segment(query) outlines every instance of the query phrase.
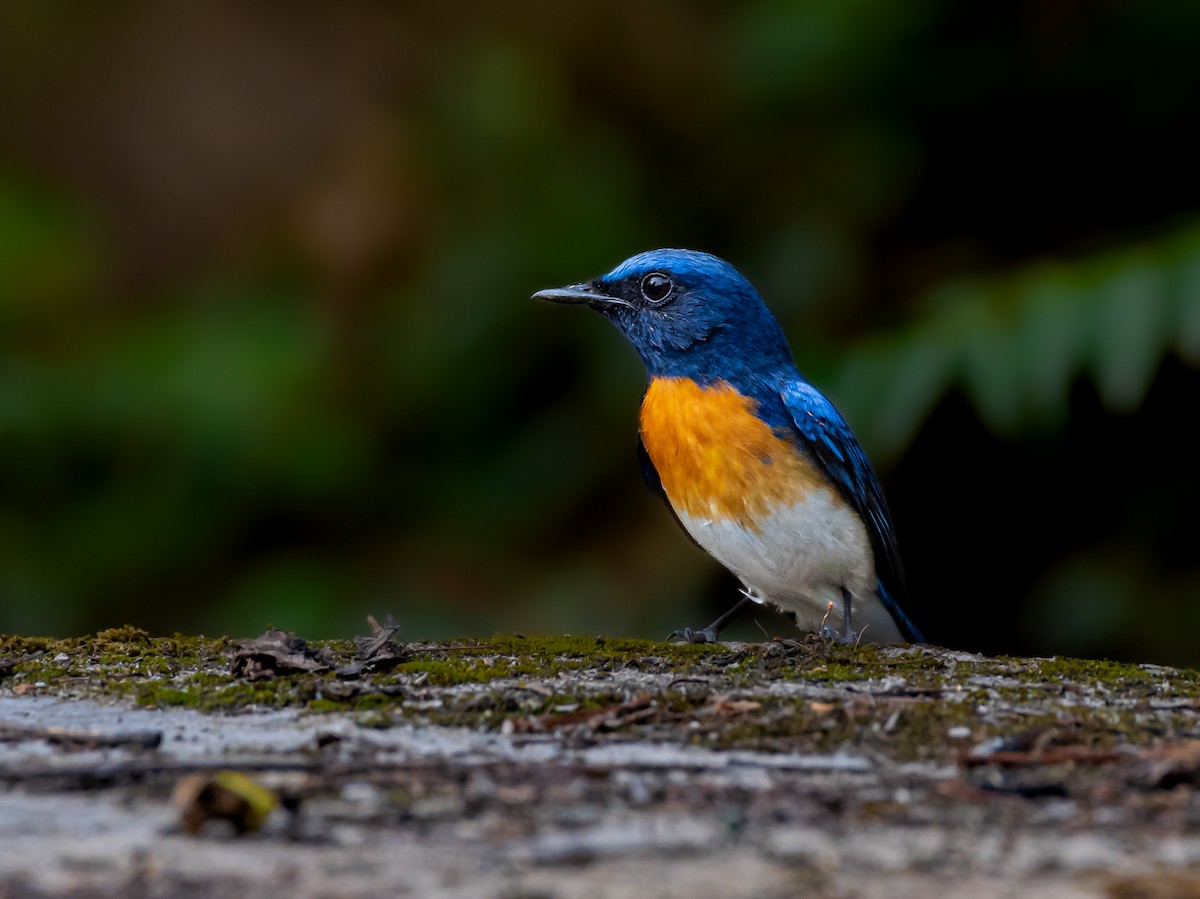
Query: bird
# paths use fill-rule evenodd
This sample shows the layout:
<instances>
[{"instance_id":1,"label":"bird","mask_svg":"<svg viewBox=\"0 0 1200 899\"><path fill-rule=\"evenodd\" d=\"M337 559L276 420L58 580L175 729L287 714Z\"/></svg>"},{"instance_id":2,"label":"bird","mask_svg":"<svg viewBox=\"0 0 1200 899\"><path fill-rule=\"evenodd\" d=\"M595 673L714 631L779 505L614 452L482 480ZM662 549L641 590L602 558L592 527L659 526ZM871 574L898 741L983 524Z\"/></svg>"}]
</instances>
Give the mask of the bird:
<instances>
[{"instance_id":1,"label":"bird","mask_svg":"<svg viewBox=\"0 0 1200 899\"><path fill-rule=\"evenodd\" d=\"M801 629L844 642L917 643L924 641L910 614L895 530L881 485L862 446L832 402L799 372L782 328L749 281L727 261L707 253L683 249L656 249L633 255L605 274L589 281L535 292L532 299L589 307L613 323L641 357L649 380L640 407L638 455L648 489L663 499L685 534L742 582L740 601L705 629L685 628L671 636L694 642L718 642L721 630L745 608L764 603L787 613ZM825 624L831 615L843 625L840 631Z\"/></svg>"}]
</instances>

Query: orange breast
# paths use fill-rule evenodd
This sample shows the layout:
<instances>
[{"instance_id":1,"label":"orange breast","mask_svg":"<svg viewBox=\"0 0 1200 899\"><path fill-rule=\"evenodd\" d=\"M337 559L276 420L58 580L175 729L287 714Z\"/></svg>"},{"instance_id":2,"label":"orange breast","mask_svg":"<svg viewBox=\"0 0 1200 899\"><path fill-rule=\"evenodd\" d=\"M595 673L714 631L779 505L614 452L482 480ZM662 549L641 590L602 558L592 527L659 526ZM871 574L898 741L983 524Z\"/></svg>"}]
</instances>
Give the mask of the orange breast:
<instances>
[{"instance_id":1,"label":"orange breast","mask_svg":"<svg viewBox=\"0 0 1200 899\"><path fill-rule=\"evenodd\" d=\"M797 503L810 490L826 486L822 473L789 441L779 437L755 415L756 401L744 396L723 381L704 388L687 378L653 378L642 404L640 423L642 440L660 476L666 495L678 513L698 518L732 520L758 533L760 521L778 505Z\"/></svg>"}]
</instances>

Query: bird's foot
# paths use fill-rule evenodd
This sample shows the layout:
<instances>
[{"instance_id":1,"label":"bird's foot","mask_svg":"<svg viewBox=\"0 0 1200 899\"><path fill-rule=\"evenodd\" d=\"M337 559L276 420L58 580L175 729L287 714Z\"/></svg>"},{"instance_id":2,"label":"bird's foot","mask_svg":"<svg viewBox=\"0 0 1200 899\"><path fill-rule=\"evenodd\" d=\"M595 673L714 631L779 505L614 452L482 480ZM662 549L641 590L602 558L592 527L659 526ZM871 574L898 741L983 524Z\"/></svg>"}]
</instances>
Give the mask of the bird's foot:
<instances>
[{"instance_id":1,"label":"bird's foot","mask_svg":"<svg viewBox=\"0 0 1200 899\"><path fill-rule=\"evenodd\" d=\"M667 638L667 642L681 642L689 644L715 644L719 642L719 633L712 625L702 629L693 629L689 627L674 631Z\"/></svg>"},{"instance_id":2,"label":"bird's foot","mask_svg":"<svg viewBox=\"0 0 1200 899\"><path fill-rule=\"evenodd\" d=\"M857 631L854 630L851 624L852 606L852 598L849 590L843 586L841 590L844 621L843 630L839 631L831 626L823 624L834 610L834 601L829 602L825 614L822 619L822 626L818 634L833 643L844 645L858 645L869 624Z\"/></svg>"},{"instance_id":3,"label":"bird's foot","mask_svg":"<svg viewBox=\"0 0 1200 899\"><path fill-rule=\"evenodd\" d=\"M819 636L830 641L832 643L840 645L858 645L861 641L866 627L856 631L849 629L843 632L828 626L824 626L818 633Z\"/></svg>"},{"instance_id":4,"label":"bird's foot","mask_svg":"<svg viewBox=\"0 0 1200 899\"><path fill-rule=\"evenodd\" d=\"M753 592L748 590L743 590L741 598L737 604L707 627L699 630L694 630L689 627L674 631L667 637L668 642L685 642L691 644L715 644L719 642L719 634L743 609L749 605L761 602Z\"/></svg>"}]
</instances>

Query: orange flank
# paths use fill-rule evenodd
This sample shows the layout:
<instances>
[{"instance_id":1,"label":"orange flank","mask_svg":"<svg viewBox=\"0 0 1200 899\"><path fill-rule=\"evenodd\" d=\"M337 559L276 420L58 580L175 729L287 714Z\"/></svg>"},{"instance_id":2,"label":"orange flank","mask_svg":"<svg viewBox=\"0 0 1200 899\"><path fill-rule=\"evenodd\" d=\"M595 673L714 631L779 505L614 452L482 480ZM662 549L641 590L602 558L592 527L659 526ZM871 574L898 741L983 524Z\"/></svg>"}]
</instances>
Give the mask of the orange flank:
<instances>
[{"instance_id":1,"label":"orange flank","mask_svg":"<svg viewBox=\"0 0 1200 899\"><path fill-rule=\"evenodd\" d=\"M686 378L653 378L640 408L641 437L675 511L697 519L732 520L758 534L764 517L779 506L796 503L812 490L827 487L821 472L791 442L780 437L753 413L758 403L722 381L705 388Z\"/></svg>"}]
</instances>

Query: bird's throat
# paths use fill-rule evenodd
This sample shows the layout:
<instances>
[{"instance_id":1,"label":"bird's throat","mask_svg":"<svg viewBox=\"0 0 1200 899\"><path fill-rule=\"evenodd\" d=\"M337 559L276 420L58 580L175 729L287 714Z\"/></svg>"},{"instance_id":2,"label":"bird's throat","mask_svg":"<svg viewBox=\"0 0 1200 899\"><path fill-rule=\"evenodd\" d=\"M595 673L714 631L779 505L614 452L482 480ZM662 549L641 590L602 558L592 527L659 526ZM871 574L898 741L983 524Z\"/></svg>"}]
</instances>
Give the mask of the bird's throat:
<instances>
[{"instance_id":1,"label":"bird's throat","mask_svg":"<svg viewBox=\"0 0 1200 899\"><path fill-rule=\"evenodd\" d=\"M642 403L640 422L642 440L660 478L667 497L678 513L695 519L732 520L757 533L761 523L775 508L801 501L811 490L825 488L820 473L793 442L780 436L756 414L758 403L722 380L705 387L688 378L653 378Z\"/></svg>"}]
</instances>

